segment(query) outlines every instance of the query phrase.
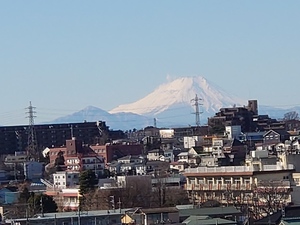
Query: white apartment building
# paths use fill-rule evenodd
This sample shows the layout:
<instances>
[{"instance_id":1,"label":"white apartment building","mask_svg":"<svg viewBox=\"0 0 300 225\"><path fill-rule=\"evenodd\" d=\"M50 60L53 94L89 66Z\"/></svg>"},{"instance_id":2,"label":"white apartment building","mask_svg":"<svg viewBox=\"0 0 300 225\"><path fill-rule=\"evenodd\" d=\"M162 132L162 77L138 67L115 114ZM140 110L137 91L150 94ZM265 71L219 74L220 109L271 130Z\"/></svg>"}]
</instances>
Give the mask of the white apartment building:
<instances>
[{"instance_id":1,"label":"white apartment building","mask_svg":"<svg viewBox=\"0 0 300 225\"><path fill-rule=\"evenodd\" d=\"M75 171L60 171L53 174L53 184L55 189L62 189L71 187L75 187L75 186L79 185L79 172Z\"/></svg>"},{"instance_id":2,"label":"white apartment building","mask_svg":"<svg viewBox=\"0 0 300 225\"><path fill-rule=\"evenodd\" d=\"M89 155L82 156L80 155L73 155L75 156L70 156L67 158L65 163L68 171L75 171L86 170L90 169L94 171L95 171L96 174L103 173L103 171L105 167L104 159L102 157L94 155L89 156Z\"/></svg>"},{"instance_id":3,"label":"white apartment building","mask_svg":"<svg viewBox=\"0 0 300 225\"><path fill-rule=\"evenodd\" d=\"M200 146L201 140L202 142L202 137L200 136L193 136L191 137L186 137L182 138L184 139L184 148L187 149L194 148L192 147Z\"/></svg>"},{"instance_id":4,"label":"white apartment building","mask_svg":"<svg viewBox=\"0 0 300 225\"><path fill-rule=\"evenodd\" d=\"M287 165L285 169L279 164L275 165L262 165L262 168L251 166L234 166L212 167L207 167L189 168L185 170L184 174L187 180L186 189L189 193L190 198L194 201L194 203L200 204L209 200L215 200L225 204L233 204L237 201L248 205L252 198L253 201L254 194L262 188L268 188L265 186L277 185L280 189L280 193L284 194L289 193L287 198L284 199L286 204L291 202L291 193L290 195L292 174L294 170L294 165Z\"/></svg>"}]
</instances>

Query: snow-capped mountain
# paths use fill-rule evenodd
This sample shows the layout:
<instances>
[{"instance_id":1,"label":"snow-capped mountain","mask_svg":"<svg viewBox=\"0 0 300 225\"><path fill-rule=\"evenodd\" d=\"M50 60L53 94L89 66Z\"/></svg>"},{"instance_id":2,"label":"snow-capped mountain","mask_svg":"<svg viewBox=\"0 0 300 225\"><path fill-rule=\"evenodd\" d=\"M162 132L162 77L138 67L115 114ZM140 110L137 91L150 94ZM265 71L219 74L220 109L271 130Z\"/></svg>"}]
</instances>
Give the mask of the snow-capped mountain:
<instances>
[{"instance_id":1,"label":"snow-capped mountain","mask_svg":"<svg viewBox=\"0 0 300 225\"><path fill-rule=\"evenodd\" d=\"M247 104L247 101L236 97L228 93L221 88L201 76L194 76L192 77L183 77L161 85L155 90L145 97L133 103L121 105L110 111L112 113L129 112L150 117L157 118L158 123L163 126L167 126L172 123L174 125L195 125L195 105L195 101L196 94L201 100L198 102L200 106L202 124L207 123L207 117L213 116L219 109L223 107L242 106Z\"/></svg>"},{"instance_id":2,"label":"snow-capped mountain","mask_svg":"<svg viewBox=\"0 0 300 225\"><path fill-rule=\"evenodd\" d=\"M200 98L199 107L201 114L200 120L202 125L207 123L207 118L211 117L223 107L242 106L247 105L247 101L234 96L228 93L221 88L200 76L195 77L183 77L166 83L161 85L151 93L138 101L128 104L121 105L108 112L96 107L90 106L80 111L64 117L59 118L52 122L56 123L71 122L95 121L100 120L105 121L110 128L115 130L119 129L124 130L129 130L134 128L141 129L147 126L153 126L155 120L157 127L172 127L196 125L195 108L195 99L196 95ZM285 109L263 106L259 106L259 114L267 114L274 119L283 118L284 113L291 111L295 111L299 112L300 108Z\"/></svg>"},{"instance_id":3,"label":"snow-capped mountain","mask_svg":"<svg viewBox=\"0 0 300 225\"><path fill-rule=\"evenodd\" d=\"M110 111L110 113L130 112L142 115L154 116L159 114L177 105L181 106L185 105L191 109L193 105L192 99L195 99L196 93L202 100L198 102L201 103L203 111L210 113L219 111L220 108L225 107L229 107L234 105L241 106L245 105L247 101L238 98L226 92L216 85L210 82L203 77L199 76L195 77L185 77L179 78L170 82L163 84L151 93L145 97L133 103L121 105Z\"/></svg>"}]
</instances>

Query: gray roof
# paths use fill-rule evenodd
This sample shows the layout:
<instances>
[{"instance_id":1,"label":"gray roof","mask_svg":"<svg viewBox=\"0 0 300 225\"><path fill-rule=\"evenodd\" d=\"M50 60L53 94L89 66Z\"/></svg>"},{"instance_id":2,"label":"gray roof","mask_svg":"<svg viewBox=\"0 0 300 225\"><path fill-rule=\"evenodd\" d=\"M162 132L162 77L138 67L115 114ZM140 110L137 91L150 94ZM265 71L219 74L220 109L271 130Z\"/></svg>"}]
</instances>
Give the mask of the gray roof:
<instances>
[{"instance_id":1,"label":"gray roof","mask_svg":"<svg viewBox=\"0 0 300 225\"><path fill-rule=\"evenodd\" d=\"M227 224L227 225L231 224L233 225L238 223L235 221L228 220L220 218L213 218L202 216L191 216L182 222L187 225L210 225L223 224Z\"/></svg>"},{"instance_id":2,"label":"gray roof","mask_svg":"<svg viewBox=\"0 0 300 225\"><path fill-rule=\"evenodd\" d=\"M37 217L33 218L29 218L30 221L35 220L40 220L38 221L53 219L58 218L56 219L63 218L72 218L70 217L77 218L78 216L78 212L72 211L74 212L61 212L49 213L45 213L43 217L41 214L37 214ZM121 209L121 213L119 209L113 210L109 210L109 214L107 210L86 211L82 211L80 214L80 217L96 217L105 216L112 215L110 216L117 215L121 215L125 214L126 211L130 210L129 208L127 209ZM14 219L14 221L25 221L28 219L26 218L21 218L17 219Z\"/></svg>"},{"instance_id":3,"label":"gray roof","mask_svg":"<svg viewBox=\"0 0 300 225\"><path fill-rule=\"evenodd\" d=\"M241 212L234 207L230 206L228 207L212 207L202 208L184 209L179 209L179 214L181 217L188 216L211 216L224 215L241 214Z\"/></svg>"}]
</instances>

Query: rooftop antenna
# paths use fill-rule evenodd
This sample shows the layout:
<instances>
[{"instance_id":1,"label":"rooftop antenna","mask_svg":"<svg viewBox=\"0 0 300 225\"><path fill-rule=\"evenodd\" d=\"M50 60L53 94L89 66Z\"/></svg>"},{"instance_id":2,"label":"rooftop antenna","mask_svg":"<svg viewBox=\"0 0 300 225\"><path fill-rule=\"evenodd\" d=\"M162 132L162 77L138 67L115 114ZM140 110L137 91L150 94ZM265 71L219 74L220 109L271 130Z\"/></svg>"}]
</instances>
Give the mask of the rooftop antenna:
<instances>
[{"instance_id":1,"label":"rooftop antenna","mask_svg":"<svg viewBox=\"0 0 300 225\"><path fill-rule=\"evenodd\" d=\"M195 98L190 101L193 102L194 102L195 109L195 113L193 114L195 114L196 126L199 127L200 125L200 114L203 112L200 112L199 107L200 106L203 104L199 103L199 101L203 100L197 96L197 93L195 97Z\"/></svg>"},{"instance_id":2,"label":"rooftop antenna","mask_svg":"<svg viewBox=\"0 0 300 225\"><path fill-rule=\"evenodd\" d=\"M29 118L29 124L28 135L28 139L27 154L30 159L33 159L39 161L39 154L37 148L37 141L35 129L34 124L35 112L36 114L35 108L37 107L33 107L30 100L30 104L29 107L25 108L29 111L25 112L28 114L27 118Z\"/></svg>"},{"instance_id":3,"label":"rooftop antenna","mask_svg":"<svg viewBox=\"0 0 300 225\"><path fill-rule=\"evenodd\" d=\"M75 138L74 137L73 126L72 124L70 128L71 130L71 139Z\"/></svg>"}]
</instances>

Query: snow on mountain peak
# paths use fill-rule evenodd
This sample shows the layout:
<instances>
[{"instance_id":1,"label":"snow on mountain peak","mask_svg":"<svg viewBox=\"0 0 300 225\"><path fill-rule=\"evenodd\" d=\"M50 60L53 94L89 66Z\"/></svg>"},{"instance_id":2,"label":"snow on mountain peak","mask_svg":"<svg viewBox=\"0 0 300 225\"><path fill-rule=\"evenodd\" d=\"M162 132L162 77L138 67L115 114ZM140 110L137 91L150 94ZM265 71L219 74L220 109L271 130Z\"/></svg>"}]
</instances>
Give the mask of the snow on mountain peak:
<instances>
[{"instance_id":1,"label":"snow on mountain peak","mask_svg":"<svg viewBox=\"0 0 300 225\"><path fill-rule=\"evenodd\" d=\"M169 109L173 108L177 105L189 107L193 107L191 100L195 98L196 94L202 99L199 103L202 104L202 110L208 112L214 112L218 111L221 107L229 107L235 105L243 105L247 102L227 93L220 88L216 85L210 82L202 76L193 76L191 77L182 77L168 82L161 85L151 93L145 97L135 102L128 104L121 105L110 111L110 113L126 112L130 112L142 115L157 115Z\"/></svg>"}]
</instances>

